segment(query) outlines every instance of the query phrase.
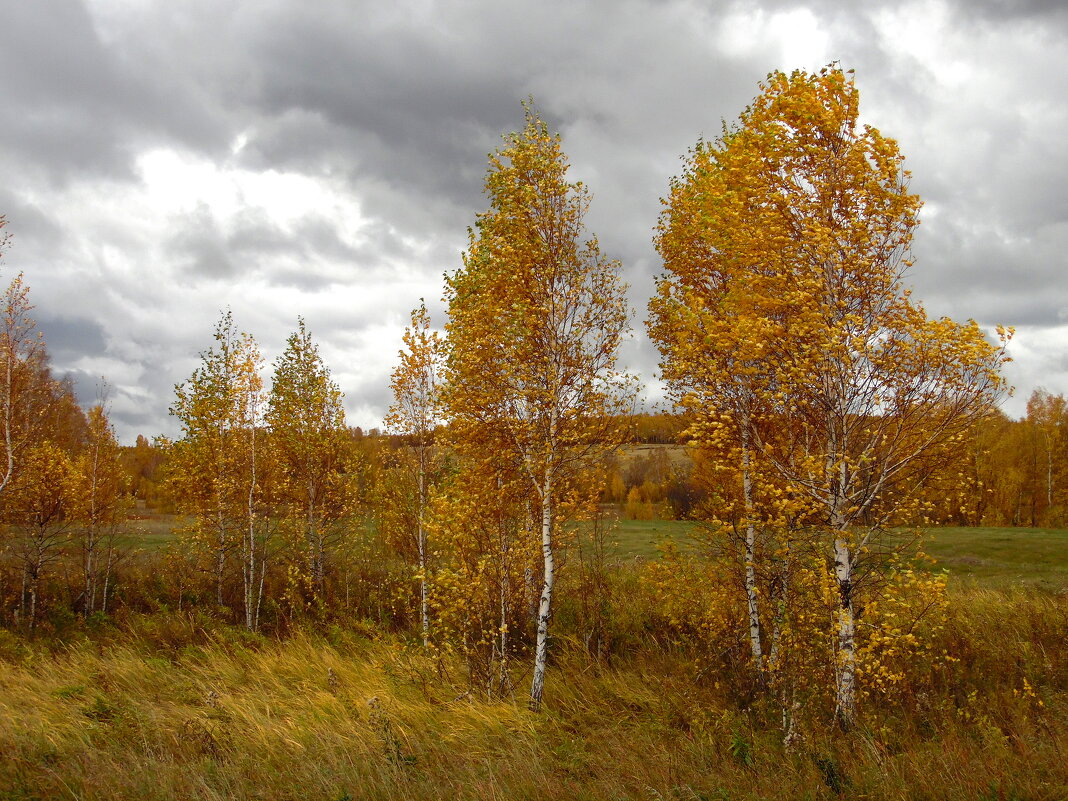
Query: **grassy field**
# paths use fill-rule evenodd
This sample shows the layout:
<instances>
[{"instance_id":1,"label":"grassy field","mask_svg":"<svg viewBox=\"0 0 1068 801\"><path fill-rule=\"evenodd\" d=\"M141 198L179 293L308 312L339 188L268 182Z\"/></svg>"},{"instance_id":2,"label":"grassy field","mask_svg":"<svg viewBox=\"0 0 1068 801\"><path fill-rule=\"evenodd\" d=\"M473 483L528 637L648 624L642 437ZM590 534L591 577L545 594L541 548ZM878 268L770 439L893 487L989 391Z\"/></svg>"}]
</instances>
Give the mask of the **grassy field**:
<instances>
[{"instance_id":1,"label":"grassy field","mask_svg":"<svg viewBox=\"0 0 1068 801\"><path fill-rule=\"evenodd\" d=\"M923 542L924 550L936 560L933 569L948 570L954 583L969 583L989 587L1027 586L1056 592L1068 589L1068 530L1027 528L963 527L941 527L928 530ZM657 558L659 546L670 540L684 550L693 546L693 533L697 524L691 521L653 520L621 520L615 521L606 539L614 556L627 560L637 557L644 559ZM150 550L158 548L173 540L174 530L182 521L176 516L141 510L131 521L129 534L122 538L123 545Z\"/></svg>"},{"instance_id":2,"label":"grassy field","mask_svg":"<svg viewBox=\"0 0 1068 801\"><path fill-rule=\"evenodd\" d=\"M173 541L175 529L184 524L184 519L175 515L140 509L130 519L127 533L121 538L121 542L124 546L150 550L158 549Z\"/></svg>"},{"instance_id":3,"label":"grassy field","mask_svg":"<svg viewBox=\"0 0 1068 801\"><path fill-rule=\"evenodd\" d=\"M776 709L742 693L733 677L644 623L604 661L592 659L573 635L556 639L543 712L532 715L523 702L530 675L526 658L514 666L515 696L488 700L469 684L461 661L448 654L426 654L409 640L358 620L291 630L283 636L252 635L206 611L132 613L70 629L61 637L23 637L0 629L0 801L239 799L350 801L357 799L549 799L719 801L867 799L873 801L1062 801L1068 797L1068 575L1068 532L1027 529L949 529L933 531L927 548L955 578L940 645L946 658L943 668L920 676L892 700L867 701L859 727L843 735L822 712L812 710L799 741L786 748ZM625 564L653 558L664 537L691 543L692 522L621 520L609 538ZM144 516L141 544L153 549L171 538L171 517ZM643 613L638 593L618 592L611 613L629 621Z\"/></svg>"},{"instance_id":4,"label":"grassy field","mask_svg":"<svg viewBox=\"0 0 1068 801\"><path fill-rule=\"evenodd\" d=\"M937 560L936 569L945 567L953 578L962 582L1000 588L1027 587L1059 592L1068 591L1068 530L1024 528L977 528L941 528L932 530L927 537L925 550Z\"/></svg>"},{"instance_id":5,"label":"grassy field","mask_svg":"<svg viewBox=\"0 0 1068 801\"><path fill-rule=\"evenodd\" d=\"M944 527L929 530L923 541L923 550L935 559L932 569L949 571L952 583L971 584L992 588L1029 587L1055 592L1068 591L1068 530L1024 528ZM688 521L653 521L619 520L609 536L614 551L622 558L656 558L658 544L669 539L684 548L691 544L695 523Z\"/></svg>"},{"instance_id":6,"label":"grassy field","mask_svg":"<svg viewBox=\"0 0 1068 801\"><path fill-rule=\"evenodd\" d=\"M138 616L63 643L0 638L0 797L3 801L237 799L352 801L356 799L619 799L734 801L765 799L868 799L872 801L1062 801L1068 797L1068 663L1056 646L1068 608L1063 598L969 590L952 611L952 673L926 691L933 696L909 701L910 713L891 706L873 709L849 736L817 723L806 727L802 741L786 749L774 719L729 699L711 677L698 681L687 656L654 648L622 655L609 666L594 665L583 654L563 649L554 654L543 713L531 714L523 703L524 668L518 666L516 699L487 700L469 692L456 660L428 658L392 637L368 638L367 632L297 633L281 639L250 635L199 614Z\"/></svg>"}]
</instances>

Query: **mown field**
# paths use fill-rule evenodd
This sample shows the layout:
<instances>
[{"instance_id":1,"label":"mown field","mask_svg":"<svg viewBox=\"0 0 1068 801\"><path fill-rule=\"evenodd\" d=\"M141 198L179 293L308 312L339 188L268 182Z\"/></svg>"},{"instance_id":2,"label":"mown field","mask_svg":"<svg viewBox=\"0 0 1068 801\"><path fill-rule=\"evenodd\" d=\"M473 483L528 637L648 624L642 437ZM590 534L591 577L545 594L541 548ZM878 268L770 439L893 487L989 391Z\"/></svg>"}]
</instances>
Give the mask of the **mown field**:
<instances>
[{"instance_id":1,"label":"mown field","mask_svg":"<svg viewBox=\"0 0 1068 801\"><path fill-rule=\"evenodd\" d=\"M952 584L964 584L990 588L1031 587L1052 591L1068 591L1068 530L1027 528L959 527L940 527L928 530L922 541L923 550L935 560L930 569L949 571ZM689 521L637 520L619 520L608 539L614 552L622 558L656 558L660 542L669 539L684 547L691 547L695 524Z\"/></svg>"},{"instance_id":2,"label":"mown field","mask_svg":"<svg viewBox=\"0 0 1068 801\"><path fill-rule=\"evenodd\" d=\"M1032 528L960 527L939 527L927 530L922 542L923 550L935 560L929 569L948 571L954 584L973 584L987 588L1032 587L1053 591L1068 590L1068 530ZM611 522L606 538L609 552L615 558L624 560L657 558L661 545L670 540L683 549L693 549L696 524L692 521L619 519ZM122 539L125 546L153 551L174 540L174 528L182 522L177 516L143 511L131 523L136 531Z\"/></svg>"},{"instance_id":3,"label":"mown field","mask_svg":"<svg viewBox=\"0 0 1068 801\"><path fill-rule=\"evenodd\" d=\"M656 631L621 641L606 659L594 660L570 636L560 636L553 653L544 710L532 715L523 704L529 670L515 666L516 696L489 700L468 684L462 665L452 655L426 654L410 639L358 621L339 621L271 636L249 634L203 611L130 614L69 630L60 638L29 639L0 630L0 799L324 799L716 799L925 799L945 801L1064 801L1068 787L1068 532L1032 529L939 529L930 536L927 549L951 573L950 604L941 645L947 658L944 668L912 685L894 702L868 700L857 728L845 734L813 709L798 740L786 748L775 710L727 690L731 677L710 672L701 655ZM620 577L656 555L655 544L667 535L686 543L692 524L668 521L621 521L610 537ZM170 539L170 519L157 516L143 545L154 548ZM615 595L615 614L633 616L640 601L625 585Z\"/></svg>"}]
</instances>

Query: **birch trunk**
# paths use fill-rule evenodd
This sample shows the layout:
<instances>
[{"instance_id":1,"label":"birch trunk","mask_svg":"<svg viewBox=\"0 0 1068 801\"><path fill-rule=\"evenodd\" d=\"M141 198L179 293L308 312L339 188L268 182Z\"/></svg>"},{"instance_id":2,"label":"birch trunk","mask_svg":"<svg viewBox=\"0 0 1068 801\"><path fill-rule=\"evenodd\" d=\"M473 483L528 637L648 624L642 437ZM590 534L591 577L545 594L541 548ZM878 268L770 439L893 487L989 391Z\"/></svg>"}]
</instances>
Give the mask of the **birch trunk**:
<instances>
[{"instance_id":1,"label":"birch trunk","mask_svg":"<svg viewBox=\"0 0 1068 801\"><path fill-rule=\"evenodd\" d=\"M534 671L529 704L531 710L537 712L540 708L544 687L544 678L547 661L548 627L551 611L551 601L555 575L555 565L552 544L552 482L547 469L542 488L541 498L542 506L542 551L544 570L543 586L538 610L537 631Z\"/></svg>"},{"instance_id":2,"label":"birch trunk","mask_svg":"<svg viewBox=\"0 0 1068 801\"><path fill-rule=\"evenodd\" d=\"M848 729L853 721L856 709L856 688L855 619L852 594L852 569L850 547L842 535L835 538L835 570L839 593L840 607L839 611L836 715L843 728Z\"/></svg>"},{"instance_id":3,"label":"birch trunk","mask_svg":"<svg viewBox=\"0 0 1068 801\"><path fill-rule=\"evenodd\" d=\"M95 522L90 522L86 530L86 538L84 548L84 592L83 617L88 617L95 611L96 589L97 582L95 573L96 569L95 559L97 547L96 529Z\"/></svg>"},{"instance_id":4,"label":"birch trunk","mask_svg":"<svg viewBox=\"0 0 1068 801\"><path fill-rule=\"evenodd\" d=\"M787 605L787 594L789 589L791 568L791 544L788 538L784 545L785 551L780 563L778 582L773 595L776 608L771 635L771 644L768 656L768 665L770 670L777 670L779 658L779 648L782 632L786 621Z\"/></svg>"},{"instance_id":5,"label":"birch trunk","mask_svg":"<svg viewBox=\"0 0 1068 801\"><path fill-rule=\"evenodd\" d=\"M324 534L318 523L317 500L317 494L315 484L310 479L306 487L307 509L307 533L306 537L309 550L309 567L317 598L321 603L325 603L325 549Z\"/></svg>"},{"instance_id":6,"label":"birch trunk","mask_svg":"<svg viewBox=\"0 0 1068 801\"><path fill-rule=\"evenodd\" d=\"M756 584L755 561L756 530L753 519L754 507L752 496L752 484L750 470L750 456L747 430L743 430L742 455L742 476L744 503L746 516L746 526L744 558L745 562L745 584L749 623L749 633L753 663L758 673L762 673L764 667L761 637L761 627L758 602L758 592Z\"/></svg>"},{"instance_id":7,"label":"birch trunk","mask_svg":"<svg viewBox=\"0 0 1068 801\"><path fill-rule=\"evenodd\" d=\"M225 568L226 550L226 532L220 497L218 512L218 531L216 547L216 562L215 566L216 592L217 605L220 607L224 606L223 585Z\"/></svg>"},{"instance_id":8,"label":"birch trunk","mask_svg":"<svg viewBox=\"0 0 1068 801\"><path fill-rule=\"evenodd\" d=\"M425 445L421 445L419 458L417 526L417 537L418 559L420 575L420 612L423 643L423 647L427 648L429 644L429 622L426 565L426 533L423 519L426 503L426 468Z\"/></svg>"},{"instance_id":9,"label":"birch trunk","mask_svg":"<svg viewBox=\"0 0 1068 801\"><path fill-rule=\"evenodd\" d=\"M86 618L95 611L97 582L96 571L96 558L98 545L97 538L97 523L98 519L97 504L99 469L99 443L94 441L92 455L89 520L86 532L84 573L85 585L85 598L83 610L83 614Z\"/></svg>"},{"instance_id":10,"label":"birch trunk","mask_svg":"<svg viewBox=\"0 0 1068 801\"><path fill-rule=\"evenodd\" d=\"M1050 435L1047 431L1045 434L1047 455L1047 518L1049 514L1049 510L1053 505L1053 449Z\"/></svg>"},{"instance_id":11,"label":"birch trunk","mask_svg":"<svg viewBox=\"0 0 1068 801\"><path fill-rule=\"evenodd\" d=\"M113 565L114 551L114 534L113 531L108 546L108 555L103 584L101 610L105 615L107 611L108 594L110 579ZM179 592L179 611L181 611L180 607L181 603L181 595Z\"/></svg>"},{"instance_id":12,"label":"birch trunk","mask_svg":"<svg viewBox=\"0 0 1068 801\"><path fill-rule=\"evenodd\" d=\"M834 530L834 566L839 595L837 673L836 678L836 715L842 728L847 731L853 723L856 710L856 661L855 646L856 624L853 601L853 555L846 529L847 523L843 511L845 504L845 489L848 485L848 468L843 458L836 469L832 467L828 472L831 479L829 497L831 501L830 523ZM832 437L832 443L837 443L838 437ZM836 453L838 449L831 448L829 453Z\"/></svg>"},{"instance_id":13,"label":"birch trunk","mask_svg":"<svg viewBox=\"0 0 1068 801\"><path fill-rule=\"evenodd\" d=\"M3 408L3 429L6 460L4 475L0 481L0 495L7 487L14 472L15 457L14 452L15 446L13 429L15 425L14 416L14 389L12 385L14 368L17 357L17 339L15 331L10 322L11 304L9 295L7 305L8 321L0 341L0 345L3 349L4 365Z\"/></svg>"},{"instance_id":14,"label":"birch trunk","mask_svg":"<svg viewBox=\"0 0 1068 801\"><path fill-rule=\"evenodd\" d=\"M508 665L508 596L509 588L508 575L505 569L502 573L502 578L500 587L499 610L500 617L499 634L499 685L498 692L502 697L511 684Z\"/></svg>"},{"instance_id":15,"label":"birch trunk","mask_svg":"<svg viewBox=\"0 0 1068 801\"><path fill-rule=\"evenodd\" d=\"M250 631L255 631L257 626L256 615L257 606L256 595L257 588L256 575L255 501L256 469L256 435L254 424L251 430L250 469L248 491L246 501L247 531L248 538L244 574L244 600L246 623L246 628Z\"/></svg>"}]
</instances>

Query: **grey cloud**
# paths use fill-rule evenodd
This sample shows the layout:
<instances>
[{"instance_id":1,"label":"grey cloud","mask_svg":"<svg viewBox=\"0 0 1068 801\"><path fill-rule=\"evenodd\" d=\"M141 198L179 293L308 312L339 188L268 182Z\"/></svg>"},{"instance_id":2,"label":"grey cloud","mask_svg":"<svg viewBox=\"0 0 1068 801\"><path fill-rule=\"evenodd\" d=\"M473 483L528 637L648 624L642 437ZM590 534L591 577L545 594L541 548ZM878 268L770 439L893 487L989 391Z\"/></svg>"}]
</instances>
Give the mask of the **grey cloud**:
<instances>
[{"instance_id":1,"label":"grey cloud","mask_svg":"<svg viewBox=\"0 0 1068 801\"><path fill-rule=\"evenodd\" d=\"M932 313L949 315L957 319L974 318L985 324L1056 326L1063 322L1063 310L1068 307L1068 289L1063 284L1064 254L1068 252L1068 224L1043 229L1032 241L1005 241L993 230L957 229L951 221L940 219L920 231L915 248L916 264L909 277L921 300L925 300Z\"/></svg>"},{"instance_id":2,"label":"grey cloud","mask_svg":"<svg viewBox=\"0 0 1068 801\"><path fill-rule=\"evenodd\" d=\"M354 245L342 239L335 220L313 213L296 220L289 230L283 230L261 210L246 210L238 214L226 230L207 208L200 207L183 219L182 226L169 243L169 247L200 275L217 278L234 277L240 275L260 275L269 283L311 292L324 290L339 279L336 264L349 265L348 275L368 277L380 271L384 262L414 258L413 249L384 221L372 217L360 232L360 242Z\"/></svg>"},{"instance_id":3,"label":"grey cloud","mask_svg":"<svg viewBox=\"0 0 1068 801\"><path fill-rule=\"evenodd\" d=\"M228 140L219 105L205 104L195 82L188 81L174 65L183 63L183 52L157 53L150 59L143 51L125 52L121 46L103 41L83 3L72 0L44 3L7 3L4 24L0 29L0 69L6 78L0 88L0 103L19 112L8 116L0 133L5 155L19 171L29 167L42 173L48 181L62 185L74 179L107 176L129 181L136 178L131 161L138 147L149 141L162 139L187 142L201 148L225 146Z\"/></svg>"},{"instance_id":4,"label":"grey cloud","mask_svg":"<svg viewBox=\"0 0 1068 801\"><path fill-rule=\"evenodd\" d=\"M0 32L0 70L5 75L0 98L6 108L18 108L20 113L9 116L0 132L5 151L38 158L36 165L55 176L62 171L86 165L103 165L106 172L121 169L125 161L120 154L125 143L109 120L119 98L127 94L124 82L93 30L91 19L79 2L61 2L52 4L16 3L8 5ZM71 137L71 130L79 130L79 136Z\"/></svg>"},{"instance_id":5,"label":"grey cloud","mask_svg":"<svg viewBox=\"0 0 1068 801\"><path fill-rule=\"evenodd\" d=\"M962 15L972 16L987 20L995 21L1016 20L1063 21L1068 15L1068 6L1059 0L956 0Z\"/></svg>"},{"instance_id":6,"label":"grey cloud","mask_svg":"<svg viewBox=\"0 0 1068 801\"><path fill-rule=\"evenodd\" d=\"M962 18L986 22L1046 20L1058 20L1068 15L1068 9L1061 0L949 0L949 4ZM765 0L760 5L765 8L786 9L806 8L817 10L826 16L856 9L863 4L843 3L839 0ZM883 8L904 7L911 6L910 0L889 0L878 5ZM751 4L736 0L735 6L745 7Z\"/></svg>"},{"instance_id":7,"label":"grey cloud","mask_svg":"<svg viewBox=\"0 0 1068 801\"><path fill-rule=\"evenodd\" d=\"M77 402L84 408L88 408L100 402L104 391L104 377L92 374L86 371L76 369L63 372L60 377L69 381L72 385Z\"/></svg>"},{"instance_id":8,"label":"grey cloud","mask_svg":"<svg viewBox=\"0 0 1068 801\"><path fill-rule=\"evenodd\" d=\"M487 148L514 117L521 94L517 94L514 60L493 67L477 60L481 53L436 24L399 26L375 25L371 16L352 6L351 13L337 12L338 4L331 4L336 13L311 16L295 9L254 33L253 56L265 67L255 104L267 117L296 113L298 119L318 119L312 130L323 143L331 145L355 176L372 175L412 184L434 194L462 202L471 200L470 182L456 180L456 170L466 164L482 162ZM288 152L308 153L302 142L286 144L277 130L272 155L282 158ZM303 65L299 71L287 68L294 62Z\"/></svg>"},{"instance_id":9,"label":"grey cloud","mask_svg":"<svg viewBox=\"0 0 1068 801\"><path fill-rule=\"evenodd\" d=\"M776 43L761 30L747 50L721 48L722 18L732 11L810 9L831 41L828 56L857 69L863 107L877 111L883 133L900 138L919 192L940 210L917 235L916 292L934 312L1003 322L1018 315L1051 326L1068 307L1068 288L1062 289L1068 201L1058 182L1068 163L1052 120L1063 120L1064 92L1058 83L1068 32L1058 2L955 1L953 23L984 43L1003 32L1027 58L1026 69L1006 63L1002 80L1040 105L1026 108L998 97L968 103L943 91L937 71L880 39L872 7L835 1L698 4L690 2L547 3L523 8L490 3L390 4L325 0L312 7L282 0L253 4L215 0L133 6L85 6L68 2L11 3L0 35L1 100L10 114L0 134L0 214L7 213L17 242L4 265L36 269L49 293L75 282L87 300L80 319L46 331L58 363L73 364L80 335L91 353L131 365L127 385L118 387L114 413L125 430L174 431L166 413L173 384L191 371L197 350L208 346L218 307L232 301L244 326L275 354L300 313L307 314L317 337L354 363L400 345L369 341L376 321L401 319L423 294L440 322L440 273L457 268L466 230L486 204L482 192L487 153L523 121L519 101L532 93L546 119L562 133L574 176L587 181L594 197L588 223L606 253L624 262L639 331L626 350L627 363L651 378L658 357L639 329L659 262L650 242L660 202L688 147L737 117L768 70L798 66L781 63ZM117 192L139 183L133 160L146 149L172 147L224 167L293 172L347 186L362 209L360 239L350 242L328 208L282 226L262 213L247 211L222 221L204 207L171 220L157 243L125 230L123 220L82 232L76 207L60 220L49 203L67 185L105 186ZM389 376L359 374L345 390L350 410L385 410ZM360 310L330 306L331 293L366 286L376 301ZM284 308L244 305L251 284L285 294ZM134 277L106 254L116 251L145 266ZM73 274L85 263L100 272L99 285ZM249 141L236 155L230 145L242 132ZM51 298L34 295L43 310Z\"/></svg>"},{"instance_id":10,"label":"grey cloud","mask_svg":"<svg viewBox=\"0 0 1068 801\"><path fill-rule=\"evenodd\" d=\"M100 321L38 314L37 323L51 356L55 359L65 362L81 356L92 356L103 355L106 351L106 341Z\"/></svg>"},{"instance_id":11,"label":"grey cloud","mask_svg":"<svg viewBox=\"0 0 1068 801\"><path fill-rule=\"evenodd\" d=\"M173 253L177 266L188 282L190 271L200 276L217 279L235 277L239 270L225 245L225 238L209 209L200 206L177 222L175 231L167 244L167 250Z\"/></svg>"},{"instance_id":12,"label":"grey cloud","mask_svg":"<svg viewBox=\"0 0 1068 801\"><path fill-rule=\"evenodd\" d=\"M66 234L60 222L52 217L36 203L23 197L16 191L7 186L0 188L0 212L6 219L7 226L4 233L12 233L11 252L6 256L7 266L15 265L17 270L19 251L23 247L31 252L39 253L53 250L62 244Z\"/></svg>"},{"instance_id":13,"label":"grey cloud","mask_svg":"<svg viewBox=\"0 0 1068 801\"><path fill-rule=\"evenodd\" d=\"M222 245L239 253L245 258L255 258L275 253L282 249L290 249L294 247L293 238L285 234L261 209L246 209L238 214L233 224L233 230L228 234L223 234L216 223L212 224Z\"/></svg>"}]
</instances>

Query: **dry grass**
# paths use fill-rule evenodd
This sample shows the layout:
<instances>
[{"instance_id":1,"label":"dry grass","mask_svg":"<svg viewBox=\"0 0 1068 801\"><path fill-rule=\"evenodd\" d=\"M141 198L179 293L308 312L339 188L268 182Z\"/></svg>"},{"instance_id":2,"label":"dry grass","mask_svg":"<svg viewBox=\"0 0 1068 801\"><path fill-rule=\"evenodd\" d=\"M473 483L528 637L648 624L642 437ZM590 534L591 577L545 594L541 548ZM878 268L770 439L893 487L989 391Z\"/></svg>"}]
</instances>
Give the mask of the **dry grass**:
<instances>
[{"instance_id":1,"label":"dry grass","mask_svg":"<svg viewBox=\"0 0 1068 801\"><path fill-rule=\"evenodd\" d=\"M11 799L516 799L690 799L831 798L967 800L1068 798L1068 598L1034 593L970 590L956 597L947 648L957 661L898 708L868 710L863 725L847 736L811 720L800 746L786 753L772 715L739 706L709 680L696 681L690 656L659 648L618 656L614 668L600 668L576 653L559 653L549 680L546 712L533 716L518 700L489 701L467 695L456 665L435 662L395 641L335 631L329 638L303 633L281 640L250 636L202 617L157 616L131 619L122 630L108 629L67 644L0 639L0 798Z\"/></svg>"}]
</instances>

